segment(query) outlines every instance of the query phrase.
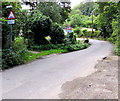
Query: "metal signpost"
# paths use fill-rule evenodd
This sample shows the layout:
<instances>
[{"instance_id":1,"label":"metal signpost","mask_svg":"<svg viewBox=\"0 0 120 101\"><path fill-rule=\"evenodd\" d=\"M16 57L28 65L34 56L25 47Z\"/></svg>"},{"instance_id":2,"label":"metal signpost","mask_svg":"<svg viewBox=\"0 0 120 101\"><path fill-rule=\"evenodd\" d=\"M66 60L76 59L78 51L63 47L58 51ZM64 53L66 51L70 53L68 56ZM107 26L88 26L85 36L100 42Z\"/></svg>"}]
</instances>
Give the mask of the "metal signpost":
<instances>
[{"instance_id":1,"label":"metal signpost","mask_svg":"<svg viewBox=\"0 0 120 101\"><path fill-rule=\"evenodd\" d=\"M10 11L10 12L7 19L9 20L8 23L10 26L10 53L12 53L12 25L15 24L15 20L11 20L13 19L17 19L16 18L13 12L13 11Z\"/></svg>"}]
</instances>

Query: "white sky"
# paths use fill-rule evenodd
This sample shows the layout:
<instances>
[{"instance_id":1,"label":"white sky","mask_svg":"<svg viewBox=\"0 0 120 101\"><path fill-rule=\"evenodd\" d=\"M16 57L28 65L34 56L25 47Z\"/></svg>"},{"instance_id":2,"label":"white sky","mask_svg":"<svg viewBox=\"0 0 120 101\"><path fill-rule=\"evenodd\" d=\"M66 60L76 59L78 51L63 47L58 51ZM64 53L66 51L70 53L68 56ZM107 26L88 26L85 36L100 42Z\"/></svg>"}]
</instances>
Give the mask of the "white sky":
<instances>
[{"instance_id":1,"label":"white sky","mask_svg":"<svg viewBox=\"0 0 120 101\"><path fill-rule=\"evenodd\" d=\"M85 1L83 0L70 0L71 2L71 6L72 8L77 5L81 3L79 2Z\"/></svg>"}]
</instances>

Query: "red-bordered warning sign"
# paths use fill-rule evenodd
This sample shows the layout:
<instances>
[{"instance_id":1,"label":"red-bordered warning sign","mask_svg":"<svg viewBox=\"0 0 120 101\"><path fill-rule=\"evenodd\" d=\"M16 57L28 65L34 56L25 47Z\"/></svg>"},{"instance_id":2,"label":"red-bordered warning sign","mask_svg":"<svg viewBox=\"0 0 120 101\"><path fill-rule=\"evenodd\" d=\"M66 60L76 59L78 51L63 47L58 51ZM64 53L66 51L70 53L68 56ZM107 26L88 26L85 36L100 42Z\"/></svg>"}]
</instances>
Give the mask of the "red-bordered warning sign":
<instances>
[{"instance_id":1,"label":"red-bordered warning sign","mask_svg":"<svg viewBox=\"0 0 120 101\"><path fill-rule=\"evenodd\" d=\"M16 16L15 16L13 11L10 11L10 12L7 19L9 20L13 19L16 19Z\"/></svg>"}]
</instances>

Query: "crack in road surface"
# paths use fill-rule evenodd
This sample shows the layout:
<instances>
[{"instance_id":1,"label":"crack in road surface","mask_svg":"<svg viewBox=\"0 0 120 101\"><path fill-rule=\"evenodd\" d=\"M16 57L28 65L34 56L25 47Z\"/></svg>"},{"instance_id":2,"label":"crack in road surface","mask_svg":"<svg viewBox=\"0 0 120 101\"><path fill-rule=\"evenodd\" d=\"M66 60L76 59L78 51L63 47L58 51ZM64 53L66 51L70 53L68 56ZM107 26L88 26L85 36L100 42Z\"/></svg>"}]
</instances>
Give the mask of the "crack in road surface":
<instances>
[{"instance_id":1,"label":"crack in road surface","mask_svg":"<svg viewBox=\"0 0 120 101\"><path fill-rule=\"evenodd\" d=\"M90 40L91 44L92 44L89 48L82 50L53 56L48 58L43 59L39 59L30 63L19 66L16 67L5 71L2 74L2 84L3 88L2 91L3 99L57 99L55 98L59 99L59 97L58 95L61 91L61 87L65 82L70 81L76 78L81 77L87 76L96 71L97 70L93 67L98 63L98 60L100 60L105 57L111 54L112 48L113 50L113 45L106 41Z\"/></svg>"}]
</instances>

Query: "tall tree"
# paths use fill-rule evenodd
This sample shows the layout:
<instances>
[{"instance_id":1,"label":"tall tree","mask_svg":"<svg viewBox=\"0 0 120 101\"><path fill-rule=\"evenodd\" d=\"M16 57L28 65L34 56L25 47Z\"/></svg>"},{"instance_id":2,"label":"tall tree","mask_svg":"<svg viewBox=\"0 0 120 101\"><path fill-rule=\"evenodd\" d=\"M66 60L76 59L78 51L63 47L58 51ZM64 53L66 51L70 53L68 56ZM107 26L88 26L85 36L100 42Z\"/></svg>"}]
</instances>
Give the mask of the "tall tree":
<instances>
[{"instance_id":1,"label":"tall tree","mask_svg":"<svg viewBox=\"0 0 120 101\"><path fill-rule=\"evenodd\" d=\"M110 37L113 31L112 26L112 22L113 20L117 20L118 12L118 3L112 2L98 2L99 6L99 18L98 16L99 25L101 26L101 30L104 38Z\"/></svg>"},{"instance_id":2,"label":"tall tree","mask_svg":"<svg viewBox=\"0 0 120 101\"><path fill-rule=\"evenodd\" d=\"M46 2L47 1L43 2L39 2L37 9L43 13L45 15L50 17L53 21L53 22L62 23L67 19L69 14L71 10L71 2L70 1L68 2L63 2L60 0L56 1L58 0L56 0L53 2L49 2L49 0Z\"/></svg>"},{"instance_id":3,"label":"tall tree","mask_svg":"<svg viewBox=\"0 0 120 101\"><path fill-rule=\"evenodd\" d=\"M62 8L55 2L40 2L38 5L37 9L41 12L44 13L42 14L48 16L54 21L52 22L56 22L60 23L62 19L62 17L60 13L62 12Z\"/></svg>"},{"instance_id":4,"label":"tall tree","mask_svg":"<svg viewBox=\"0 0 120 101\"><path fill-rule=\"evenodd\" d=\"M92 11L96 9L97 7L98 9L98 5L94 2L89 2L91 1L87 2L83 2L79 4L79 5L74 8L75 9L80 10L83 16L84 15L90 16L92 13Z\"/></svg>"},{"instance_id":5,"label":"tall tree","mask_svg":"<svg viewBox=\"0 0 120 101\"><path fill-rule=\"evenodd\" d=\"M62 23L67 19L71 11L71 4L70 0L66 0L64 3L62 0L57 1L60 3L57 3L61 6L62 10L61 14L62 18Z\"/></svg>"}]
</instances>

